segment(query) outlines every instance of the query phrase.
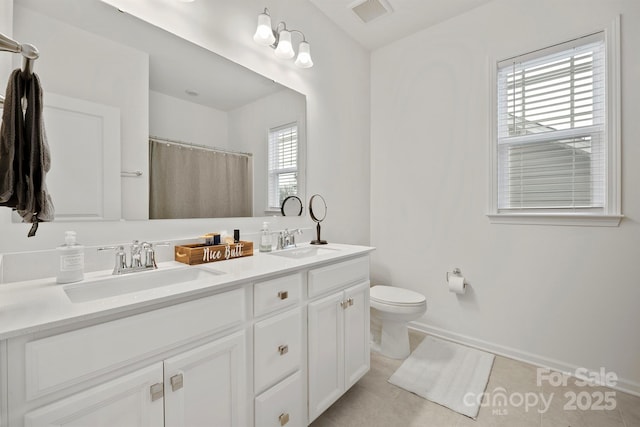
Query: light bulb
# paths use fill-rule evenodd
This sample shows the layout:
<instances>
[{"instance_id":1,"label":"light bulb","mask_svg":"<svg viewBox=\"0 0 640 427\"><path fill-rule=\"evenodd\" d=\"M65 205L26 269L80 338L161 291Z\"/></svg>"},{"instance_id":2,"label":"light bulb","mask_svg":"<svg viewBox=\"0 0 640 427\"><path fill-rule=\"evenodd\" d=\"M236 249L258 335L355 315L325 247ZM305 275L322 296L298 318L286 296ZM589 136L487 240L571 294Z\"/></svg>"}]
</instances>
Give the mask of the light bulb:
<instances>
[{"instance_id":1,"label":"light bulb","mask_svg":"<svg viewBox=\"0 0 640 427\"><path fill-rule=\"evenodd\" d=\"M275 41L275 37L272 30L271 25L271 19L269 15L264 13L258 15L258 23L256 31L253 37L254 41L259 44L266 46L272 45Z\"/></svg>"},{"instance_id":2,"label":"light bulb","mask_svg":"<svg viewBox=\"0 0 640 427\"><path fill-rule=\"evenodd\" d=\"M309 68L313 66L313 62L311 58L310 51L310 46L308 42L302 41L299 46L298 51L298 55L295 62L295 65L301 68Z\"/></svg>"},{"instance_id":3,"label":"light bulb","mask_svg":"<svg viewBox=\"0 0 640 427\"><path fill-rule=\"evenodd\" d=\"M291 32L285 30L280 31L277 46L275 50L275 56L281 59L289 59L293 57L295 53L292 47L291 40Z\"/></svg>"}]
</instances>

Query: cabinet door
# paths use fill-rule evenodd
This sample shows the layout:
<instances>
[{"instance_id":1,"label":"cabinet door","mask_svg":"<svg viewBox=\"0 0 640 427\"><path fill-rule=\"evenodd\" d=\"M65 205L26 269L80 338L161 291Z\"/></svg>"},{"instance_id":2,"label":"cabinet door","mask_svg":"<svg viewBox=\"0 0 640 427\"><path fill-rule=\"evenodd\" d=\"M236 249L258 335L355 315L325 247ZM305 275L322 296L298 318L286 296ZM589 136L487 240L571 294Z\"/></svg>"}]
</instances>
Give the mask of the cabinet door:
<instances>
[{"instance_id":1,"label":"cabinet door","mask_svg":"<svg viewBox=\"0 0 640 427\"><path fill-rule=\"evenodd\" d=\"M341 396L344 389L344 318L342 304L344 294L342 291L308 304L308 316L309 364L308 368L309 376L309 422L311 422Z\"/></svg>"},{"instance_id":2,"label":"cabinet door","mask_svg":"<svg viewBox=\"0 0 640 427\"><path fill-rule=\"evenodd\" d=\"M166 360L165 361L165 427L236 426L245 426L247 422L246 365L245 332L241 331Z\"/></svg>"},{"instance_id":3,"label":"cabinet door","mask_svg":"<svg viewBox=\"0 0 640 427\"><path fill-rule=\"evenodd\" d=\"M79 393L70 397L31 412L25 415L25 426L30 427L88 426L95 427L155 427L163 425L163 401L161 392L152 398L151 386L155 384L161 390L163 374L162 362L153 365L104 384Z\"/></svg>"},{"instance_id":4,"label":"cabinet door","mask_svg":"<svg viewBox=\"0 0 640 427\"><path fill-rule=\"evenodd\" d=\"M365 282L347 289L345 292L345 298L348 303L348 307L344 310L345 322L345 385L346 389L350 388L356 382L369 370L370 366L369 335L370 326L369 319L369 282Z\"/></svg>"}]
</instances>

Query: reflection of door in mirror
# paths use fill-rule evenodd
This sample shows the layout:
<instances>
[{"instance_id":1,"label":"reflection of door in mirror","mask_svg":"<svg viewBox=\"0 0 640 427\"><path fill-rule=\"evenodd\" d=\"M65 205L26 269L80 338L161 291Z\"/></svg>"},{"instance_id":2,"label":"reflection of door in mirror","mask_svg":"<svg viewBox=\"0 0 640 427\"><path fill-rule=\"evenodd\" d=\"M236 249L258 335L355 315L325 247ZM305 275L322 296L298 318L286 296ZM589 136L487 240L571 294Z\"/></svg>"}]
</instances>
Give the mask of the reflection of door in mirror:
<instances>
[{"instance_id":1,"label":"reflection of door in mirror","mask_svg":"<svg viewBox=\"0 0 640 427\"><path fill-rule=\"evenodd\" d=\"M119 220L121 216L120 171L120 112L117 108L50 93L45 95L44 119L48 142L52 153L52 167L47 176L47 185L56 207L56 221L105 220Z\"/></svg>"},{"instance_id":2,"label":"reflection of door in mirror","mask_svg":"<svg viewBox=\"0 0 640 427\"><path fill-rule=\"evenodd\" d=\"M297 192L304 200L306 112L305 96L168 32L148 24L99 1L78 2L73 0L49 2L37 0L14 0L14 37L35 44L42 53L35 70L43 81L46 102L47 94L52 92L120 109L121 122L120 143L121 158L113 161L119 171L143 171L142 177L123 177L120 182L123 219L149 219L149 176L148 137L153 136L253 154L253 183L252 216L264 216L279 212L279 203L273 210L268 201L268 130L287 123L297 123L299 157ZM68 156L59 156L52 150L52 170L69 171ZM201 185L200 199L208 197L207 187ZM88 180L98 179L88 175L92 171L86 171Z\"/></svg>"}]
</instances>

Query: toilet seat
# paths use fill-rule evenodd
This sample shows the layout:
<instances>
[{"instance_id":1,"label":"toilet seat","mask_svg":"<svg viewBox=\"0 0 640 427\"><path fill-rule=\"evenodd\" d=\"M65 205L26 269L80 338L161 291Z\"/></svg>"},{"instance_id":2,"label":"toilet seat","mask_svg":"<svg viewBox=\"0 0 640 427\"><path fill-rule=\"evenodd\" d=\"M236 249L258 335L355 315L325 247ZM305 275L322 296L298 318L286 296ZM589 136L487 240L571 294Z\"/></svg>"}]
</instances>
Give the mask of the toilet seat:
<instances>
[{"instance_id":1,"label":"toilet seat","mask_svg":"<svg viewBox=\"0 0 640 427\"><path fill-rule=\"evenodd\" d=\"M370 290L370 301L385 305L410 307L421 306L425 304L426 300L425 296L419 293L407 289L390 286L377 285L372 287Z\"/></svg>"}]
</instances>

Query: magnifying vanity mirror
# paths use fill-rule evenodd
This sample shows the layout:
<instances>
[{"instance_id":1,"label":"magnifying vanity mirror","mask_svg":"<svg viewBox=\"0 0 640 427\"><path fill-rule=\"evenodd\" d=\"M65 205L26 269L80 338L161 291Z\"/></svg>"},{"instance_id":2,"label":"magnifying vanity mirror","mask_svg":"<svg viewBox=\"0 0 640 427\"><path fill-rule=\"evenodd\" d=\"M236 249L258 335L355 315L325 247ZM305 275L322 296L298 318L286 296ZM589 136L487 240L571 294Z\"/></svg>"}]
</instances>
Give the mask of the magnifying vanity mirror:
<instances>
[{"instance_id":1,"label":"magnifying vanity mirror","mask_svg":"<svg viewBox=\"0 0 640 427\"><path fill-rule=\"evenodd\" d=\"M310 242L311 244L318 245L322 245L327 244L327 241L321 239L321 227L320 223L325 219L327 211L326 203L323 197L319 194L315 194L310 198L309 207L309 213L313 221L317 223L316 228L317 234L316 239Z\"/></svg>"},{"instance_id":2,"label":"magnifying vanity mirror","mask_svg":"<svg viewBox=\"0 0 640 427\"><path fill-rule=\"evenodd\" d=\"M302 202L300 198L296 196L287 196L283 201L281 207L281 214L284 216L301 216L303 211L303 207Z\"/></svg>"},{"instance_id":3,"label":"magnifying vanity mirror","mask_svg":"<svg viewBox=\"0 0 640 427\"><path fill-rule=\"evenodd\" d=\"M34 67L44 86L45 124L53 160L47 183L56 207L56 221L144 220L149 219L259 217L280 213L282 200L291 194L305 199L306 97L295 91L163 29L154 26L98 0L14 0L14 38L36 45L42 54ZM295 150L288 163L269 162L271 152L278 149ZM273 146L270 140L287 142L287 147ZM156 177L155 171L163 169L173 174ZM178 208L156 208L171 202ZM176 196L189 198L175 201Z\"/></svg>"}]
</instances>

